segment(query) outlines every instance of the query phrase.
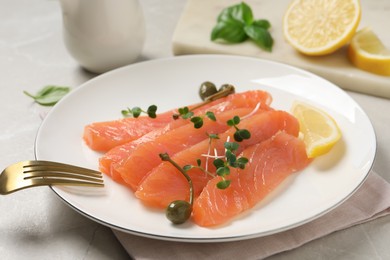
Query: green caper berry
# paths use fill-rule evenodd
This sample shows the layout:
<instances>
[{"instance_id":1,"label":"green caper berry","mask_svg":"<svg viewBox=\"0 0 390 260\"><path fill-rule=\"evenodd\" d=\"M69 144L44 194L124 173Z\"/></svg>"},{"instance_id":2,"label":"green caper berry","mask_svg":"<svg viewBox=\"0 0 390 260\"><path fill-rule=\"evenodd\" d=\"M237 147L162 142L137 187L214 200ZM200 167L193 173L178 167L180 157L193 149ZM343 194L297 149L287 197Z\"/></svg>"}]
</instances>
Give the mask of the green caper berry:
<instances>
[{"instance_id":1,"label":"green caper berry","mask_svg":"<svg viewBox=\"0 0 390 260\"><path fill-rule=\"evenodd\" d=\"M200 96L202 100L204 100L208 97L218 92L216 87L214 83L207 81L201 84L199 91L199 96Z\"/></svg>"},{"instance_id":2,"label":"green caper berry","mask_svg":"<svg viewBox=\"0 0 390 260\"><path fill-rule=\"evenodd\" d=\"M169 204L166 210L166 216L172 223L177 224L181 224L187 221L191 215L192 209L192 208L191 204L186 201L182 200L175 200Z\"/></svg>"},{"instance_id":3,"label":"green caper berry","mask_svg":"<svg viewBox=\"0 0 390 260\"><path fill-rule=\"evenodd\" d=\"M221 86L218 90L218 92L220 92L226 89L231 89L233 92L235 88L233 85L229 84L224 84L222 85Z\"/></svg>"}]
</instances>

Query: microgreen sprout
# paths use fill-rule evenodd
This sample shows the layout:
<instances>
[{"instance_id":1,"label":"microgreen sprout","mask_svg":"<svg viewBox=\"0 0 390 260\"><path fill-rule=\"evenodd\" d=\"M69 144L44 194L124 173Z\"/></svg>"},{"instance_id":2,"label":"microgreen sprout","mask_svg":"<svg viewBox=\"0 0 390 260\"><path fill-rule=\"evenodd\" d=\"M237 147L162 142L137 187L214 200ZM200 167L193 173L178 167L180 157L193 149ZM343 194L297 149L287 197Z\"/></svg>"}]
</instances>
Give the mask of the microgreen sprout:
<instances>
[{"instance_id":1,"label":"microgreen sprout","mask_svg":"<svg viewBox=\"0 0 390 260\"><path fill-rule=\"evenodd\" d=\"M219 176L223 179L216 184L218 189L227 189L230 185L232 181L225 177L229 175L232 168L244 169L249 160L242 156L235 155L239 148L239 144L237 143L250 138L251 134L247 129L241 129L237 126L241 120L239 116L235 116L227 121L227 125L235 128L234 138L235 142L230 142L229 136L224 145L225 151L224 155L217 155L217 149L214 149L214 155L211 155L212 145L213 140L219 139L218 134L211 134L207 133L209 139L207 155L201 155L206 157L205 164L203 168L201 159L196 159L196 165L186 165L182 167L177 164L167 153L160 153L159 155L162 160L170 163L185 177L189 184L190 197L188 202L184 200L176 200L171 202L166 209L166 216L172 223L177 224L183 223L191 217L194 197L194 189L193 184L188 172L193 169L198 169L213 177ZM194 110L212 101L230 94L234 92L234 87L226 83L217 93L205 97L204 101L198 105L190 108L186 106L178 109L178 113L173 115L174 120L181 118L188 119L193 123L195 128L201 128L203 125L203 119L206 117L213 121L217 121L215 114L209 110L203 115L199 116L195 116ZM140 108L136 107L121 112L125 115L129 114L137 118L143 112ZM214 159L213 164L216 169L215 173L211 173L208 169L209 159ZM151 117L157 111L157 106L151 107L145 112ZM258 104L255 109L256 110L261 106Z\"/></svg>"},{"instance_id":2,"label":"microgreen sprout","mask_svg":"<svg viewBox=\"0 0 390 260\"><path fill-rule=\"evenodd\" d=\"M208 148L208 152L207 155L210 155L211 149L211 145L213 140L218 139L219 139L219 138L218 134L211 134L207 133L207 134L209 138ZM208 166L209 158L211 157L207 156L206 157L205 169L206 173L208 170Z\"/></svg>"},{"instance_id":3,"label":"microgreen sprout","mask_svg":"<svg viewBox=\"0 0 390 260\"><path fill-rule=\"evenodd\" d=\"M194 196L194 189L192 180L187 172L195 168L199 169L212 177L219 176L223 179L216 184L218 189L225 189L229 187L231 183L231 180L224 178L230 174L230 167L234 168L245 169L246 164L248 163L248 159L242 156L238 157L234 154L239 150L239 144L236 142L229 142L229 137L224 144L225 152L224 156L218 156L217 151L214 151L214 156L211 155L211 148L213 140L219 139L218 134L208 134L209 140L208 152L206 158L205 167L202 166L202 159L196 159L196 165L186 165L182 167L177 164L167 153L160 153L159 155L162 160L170 163L185 177L189 184L190 197L188 202L184 200L176 200L171 202L166 209L166 216L173 224L181 224L190 218L192 211ZM209 157L214 159L213 164L216 169L215 175L207 170ZM234 126L240 122L235 118L233 118Z\"/></svg>"},{"instance_id":4,"label":"microgreen sprout","mask_svg":"<svg viewBox=\"0 0 390 260\"><path fill-rule=\"evenodd\" d=\"M246 164L248 163L248 159L245 157L238 157L233 153L238 150L239 146L239 144L235 142L228 142L228 141L224 143L225 151L225 157L224 159L220 158L215 159L213 163L216 168L216 174L222 177L222 181L221 181L217 183L217 187L220 189L225 189L229 187L230 185L230 180L225 179L226 176L230 174L230 167L234 168L245 169Z\"/></svg>"},{"instance_id":5,"label":"microgreen sprout","mask_svg":"<svg viewBox=\"0 0 390 260\"><path fill-rule=\"evenodd\" d=\"M235 141L240 142L241 142L246 139L249 139L251 136L250 132L246 129L240 129L236 126L240 123L241 120L240 117L236 116L233 117L233 118L227 121L227 124L230 126L234 127L236 130L235 134L234 132L234 137Z\"/></svg>"},{"instance_id":6,"label":"microgreen sprout","mask_svg":"<svg viewBox=\"0 0 390 260\"><path fill-rule=\"evenodd\" d=\"M239 144L236 142L229 142L229 139L224 143L225 153L223 156L219 156L216 150L214 151L214 155L211 155L211 142L215 139L219 139L218 135L214 134L208 134L209 138L209 144L208 153L202 156L206 156L206 161L204 169L201 165L201 161L199 158L197 161L197 165L187 165L182 168L186 171L188 171L192 169L197 168L201 170L210 176L215 177L216 175L221 176L222 180L217 183L217 188L222 189L227 189L230 185L231 181L226 179L225 177L230 174L230 167L234 168L245 169L246 164L248 163L248 159L242 156L238 157L234 154L239 150ZM215 166L216 170L215 174L208 171L208 161L210 158L214 159L213 164Z\"/></svg>"},{"instance_id":7,"label":"microgreen sprout","mask_svg":"<svg viewBox=\"0 0 390 260\"><path fill-rule=\"evenodd\" d=\"M207 111L204 115L200 116L194 116L194 112L192 112L188 107L178 108L179 115L175 114L173 116L174 119L178 119L180 117L184 119L190 119L190 121L194 124L194 128L198 129L202 127L204 123L204 118L206 117L213 121L216 121L216 118L214 113L210 111Z\"/></svg>"},{"instance_id":8,"label":"microgreen sprout","mask_svg":"<svg viewBox=\"0 0 390 260\"><path fill-rule=\"evenodd\" d=\"M187 172L193 169L198 169L212 177L216 177L214 176L216 175L210 172L206 169L207 165L207 163L205 169L201 164L201 160L199 159L197 159L196 162L198 164L194 165L189 164L184 166L183 165L183 169L186 173Z\"/></svg>"},{"instance_id":9,"label":"microgreen sprout","mask_svg":"<svg viewBox=\"0 0 390 260\"><path fill-rule=\"evenodd\" d=\"M156 118L157 114L156 116L157 107L156 105L152 105L148 107L146 111L143 110L139 107L128 108L124 110L121 111L122 115L125 117L132 117L137 118L143 113L147 114L150 118Z\"/></svg>"},{"instance_id":10,"label":"microgreen sprout","mask_svg":"<svg viewBox=\"0 0 390 260\"><path fill-rule=\"evenodd\" d=\"M212 140L216 139L220 139L219 138L218 134L211 134L207 133L207 135L209 139L208 147L208 151L207 155L203 155L206 157L205 166L206 167L202 167L202 160L198 158L196 161L196 166L194 165L185 165L183 168L183 170L187 172L188 171L195 168L199 169L205 173L211 176L211 177L215 177L215 174L212 173L208 171L208 164L209 160L211 157L210 152L211 154L211 146Z\"/></svg>"}]
</instances>

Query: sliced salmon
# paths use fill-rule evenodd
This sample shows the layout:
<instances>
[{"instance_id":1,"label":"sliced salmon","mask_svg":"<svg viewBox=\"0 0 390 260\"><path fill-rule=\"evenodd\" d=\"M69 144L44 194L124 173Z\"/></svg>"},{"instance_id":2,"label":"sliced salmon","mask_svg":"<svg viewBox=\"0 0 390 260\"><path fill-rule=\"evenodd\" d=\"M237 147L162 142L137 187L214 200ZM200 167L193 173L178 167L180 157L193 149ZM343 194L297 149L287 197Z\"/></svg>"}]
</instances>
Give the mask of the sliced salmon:
<instances>
[{"instance_id":1,"label":"sliced salmon","mask_svg":"<svg viewBox=\"0 0 390 260\"><path fill-rule=\"evenodd\" d=\"M132 153L136 147L140 144L150 142L154 140L160 136L184 125L189 125L188 120L177 119L170 122L164 127L158 128L146 134L139 138L121 145L119 145L111 149L99 158L99 170L104 173L110 176L115 181L120 183L125 184L125 183L119 172L115 170L116 167L124 162Z\"/></svg>"},{"instance_id":2,"label":"sliced salmon","mask_svg":"<svg viewBox=\"0 0 390 260\"><path fill-rule=\"evenodd\" d=\"M138 187L139 183L147 176L152 169L161 163L160 153L169 153L171 156L200 142L208 138L207 134L218 134L226 131L229 127L226 122L235 116L239 116L241 117L249 114L254 110L251 108L242 108L238 109L235 109L216 114L217 121L213 121L207 118L204 118L204 125L199 129L195 129L192 124L187 124L167 132L150 141L146 141L136 145L131 153L123 162L114 166L112 175L117 176L118 172L126 184L128 186L135 191ZM258 110L257 113L258 113L264 110Z\"/></svg>"},{"instance_id":3,"label":"sliced salmon","mask_svg":"<svg viewBox=\"0 0 390 260\"><path fill-rule=\"evenodd\" d=\"M189 200L189 193L188 182L180 172L168 162L162 162L157 167L152 170L139 186L135 194L140 199L146 204L153 207L164 208L174 200ZM240 122L239 127L250 131L251 135L250 139L241 142L237 154L247 147L261 142L273 136L280 131L284 131L292 135L297 136L299 132L299 124L296 118L284 111L267 111L251 117ZM189 148L182 151L171 157L176 163L182 166L189 165L196 165L196 160L199 158L203 167L207 167L210 172L216 172L211 160L202 155L208 154L209 149L217 151L217 155L223 155L225 152L224 144L228 139L232 140L235 130L233 127L219 135L220 139L214 139L210 148L209 141L205 140ZM187 171L192 180L194 186L195 196L198 196L211 178L210 175L206 174L201 170L196 168Z\"/></svg>"},{"instance_id":4,"label":"sliced salmon","mask_svg":"<svg viewBox=\"0 0 390 260\"><path fill-rule=\"evenodd\" d=\"M157 138L157 137L184 125L191 124L189 120L178 119L180 120L174 120L167 124L166 126L158 128L146 134L139 138L113 148L99 159L99 166L101 171L111 176L116 182L124 183L124 182L118 171L114 170L126 160L137 146L142 143L149 142ZM272 99L268 92L258 90L250 91L234 94L227 97L224 102L217 103L210 107L204 107L198 110L196 114L201 115L207 111L213 112L217 115L222 112L238 108L249 108L253 109L260 104L259 109L262 110L271 110L269 106ZM193 128L188 134L193 131Z\"/></svg>"},{"instance_id":5,"label":"sliced salmon","mask_svg":"<svg viewBox=\"0 0 390 260\"><path fill-rule=\"evenodd\" d=\"M239 214L253 207L262 200L290 175L295 172L304 169L311 161L307 158L305 146L302 140L280 131L280 133L265 141L255 145L251 146L243 151L242 156L248 158L249 162L244 169L233 169L227 177L231 182L230 186L225 189L219 189L216 185L222 179L219 176L211 180L203 190L199 197L195 201L193 207L193 219L195 223L201 226L211 226L220 225L229 221Z\"/></svg>"},{"instance_id":6,"label":"sliced salmon","mask_svg":"<svg viewBox=\"0 0 390 260\"><path fill-rule=\"evenodd\" d=\"M149 132L165 126L173 120L171 115L177 113L177 109L175 109L167 112L158 114L156 118L150 118L146 116L142 116L137 118L125 118L117 120L102 122L96 122L85 126L83 136L85 143L93 150L105 152L117 146L139 138ZM243 104L247 102L247 107L254 106L251 102L257 102L261 101L262 108L268 106L272 100L271 96L266 92L258 90L254 91L249 91L242 93L233 94L226 97L215 100L206 105L194 110L195 113L202 113L212 107L214 107L215 111L224 111L233 105L243 107Z\"/></svg>"},{"instance_id":7,"label":"sliced salmon","mask_svg":"<svg viewBox=\"0 0 390 260\"><path fill-rule=\"evenodd\" d=\"M113 121L97 122L85 126L84 131L83 138L85 142L92 150L105 152L117 146L136 139L156 128L164 127L167 124L172 121L173 110L165 113L160 114L154 119L144 116L137 118L124 118Z\"/></svg>"}]
</instances>

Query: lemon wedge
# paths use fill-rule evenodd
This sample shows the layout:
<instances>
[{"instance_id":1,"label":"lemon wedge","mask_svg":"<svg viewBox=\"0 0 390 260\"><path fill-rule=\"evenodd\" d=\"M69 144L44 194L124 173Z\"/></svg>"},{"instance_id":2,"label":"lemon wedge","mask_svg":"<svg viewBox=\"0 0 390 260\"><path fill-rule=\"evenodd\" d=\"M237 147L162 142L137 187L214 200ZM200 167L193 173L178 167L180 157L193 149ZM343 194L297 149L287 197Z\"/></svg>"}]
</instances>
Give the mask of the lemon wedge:
<instances>
[{"instance_id":1,"label":"lemon wedge","mask_svg":"<svg viewBox=\"0 0 390 260\"><path fill-rule=\"evenodd\" d=\"M373 31L369 28L364 28L356 33L351 42L348 49L348 56L351 62L357 67L363 70L373 73L381 75L390 76L390 50L385 47L381 41Z\"/></svg>"},{"instance_id":2,"label":"lemon wedge","mask_svg":"<svg viewBox=\"0 0 390 260\"><path fill-rule=\"evenodd\" d=\"M286 39L295 49L307 55L323 55L331 53L335 51L349 42L355 33L361 17L361 8L359 0L335 0L331 1L315 0L292 0L283 17L283 32Z\"/></svg>"},{"instance_id":3,"label":"lemon wedge","mask_svg":"<svg viewBox=\"0 0 390 260\"><path fill-rule=\"evenodd\" d=\"M317 157L326 153L330 151L333 146L340 140L341 136L341 132L337 124L333 118L324 111L320 109L305 103L301 102L295 102L292 107L292 112L294 116L298 119L300 126L300 131L303 137L303 140L306 146L306 151L309 158Z\"/></svg>"}]
</instances>

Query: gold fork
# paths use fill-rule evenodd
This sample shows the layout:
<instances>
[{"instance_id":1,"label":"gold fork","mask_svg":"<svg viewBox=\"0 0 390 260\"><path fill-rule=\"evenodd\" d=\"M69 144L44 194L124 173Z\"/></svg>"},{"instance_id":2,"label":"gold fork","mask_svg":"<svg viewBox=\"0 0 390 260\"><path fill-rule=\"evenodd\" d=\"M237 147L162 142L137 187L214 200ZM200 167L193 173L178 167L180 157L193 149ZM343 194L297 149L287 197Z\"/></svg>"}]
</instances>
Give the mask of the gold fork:
<instances>
[{"instance_id":1,"label":"gold fork","mask_svg":"<svg viewBox=\"0 0 390 260\"><path fill-rule=\"evenodd\" d=\"M0 194L5 195L26 188L45 185L62 185L85 186L93 186L100 187L104 186L101 172L96 171L89 169L62 163L37 160L25 161L13 164L4 169L0 176Z\"/></svg>"}]
</instances>

